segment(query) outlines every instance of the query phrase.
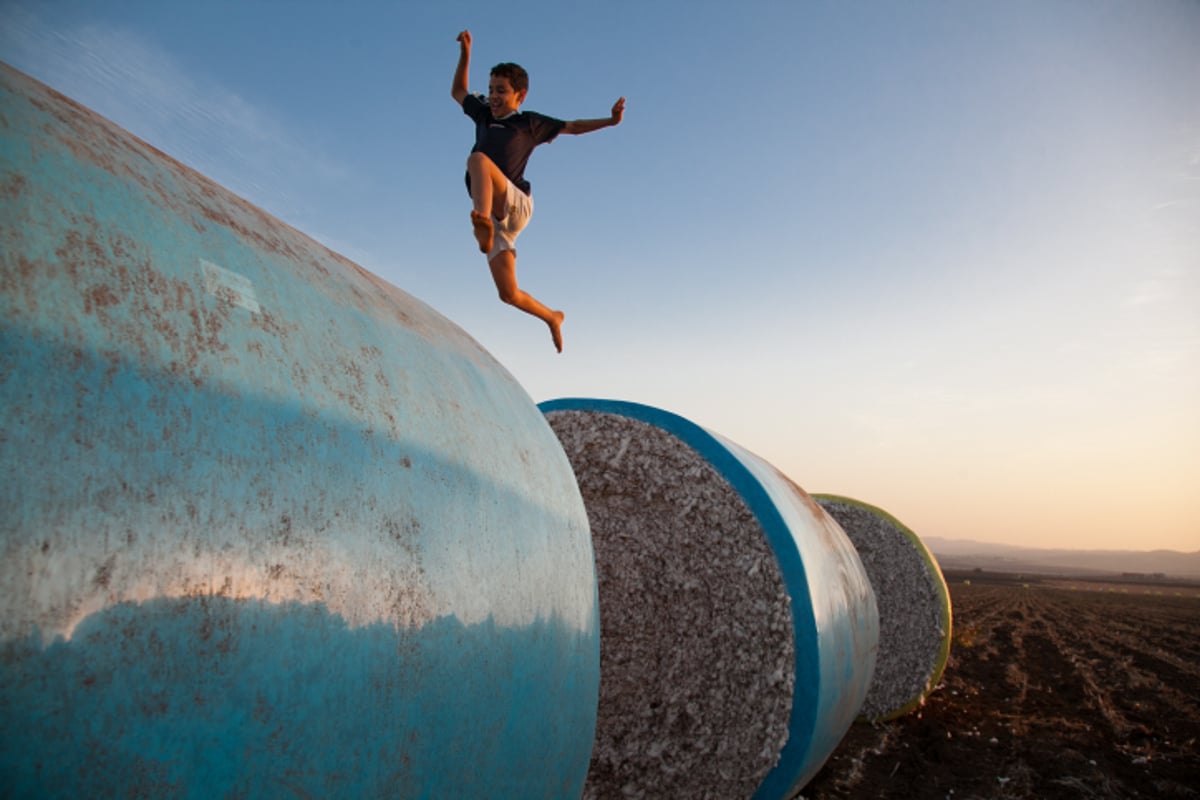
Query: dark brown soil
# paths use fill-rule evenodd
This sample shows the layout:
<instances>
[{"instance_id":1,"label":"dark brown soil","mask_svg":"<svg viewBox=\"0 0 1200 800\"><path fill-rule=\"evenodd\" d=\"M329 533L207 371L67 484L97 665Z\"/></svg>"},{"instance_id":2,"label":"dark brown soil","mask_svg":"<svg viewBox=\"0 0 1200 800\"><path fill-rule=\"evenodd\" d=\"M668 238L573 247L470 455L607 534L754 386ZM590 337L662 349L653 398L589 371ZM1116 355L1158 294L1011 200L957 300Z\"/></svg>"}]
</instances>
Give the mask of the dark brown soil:
<instances>
[{"instance_id":1,"label":"dark brown soil","mask_svg":"<svg viewBox=\"0 0 1200 800\"><path fill-rule=\"evenodd\" d=\"M809 800L837 798L951 798L1200 798L1200 598L1195 588L1016 580L984 575L946 573L953 603L954 631L951 656L942 681L921 710L891 723L855 725L818 775L801 792Z\"/></svg>"}]
</instances>

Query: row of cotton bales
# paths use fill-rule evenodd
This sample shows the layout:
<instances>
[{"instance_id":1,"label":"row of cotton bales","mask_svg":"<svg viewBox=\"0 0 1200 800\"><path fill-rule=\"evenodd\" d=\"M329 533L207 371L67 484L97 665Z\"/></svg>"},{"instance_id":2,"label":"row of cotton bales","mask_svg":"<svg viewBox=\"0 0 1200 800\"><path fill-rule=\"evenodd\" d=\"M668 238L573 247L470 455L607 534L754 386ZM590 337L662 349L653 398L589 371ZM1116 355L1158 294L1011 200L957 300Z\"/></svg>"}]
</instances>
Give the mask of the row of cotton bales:
<instances>
[{"instance_id":1,"label":"row of cotton bales","mask_svg":"<svg viewBox=\"0 0 1200 800\"><path fill-rule=\"evenodd\" d=\"M845 497L811 496L772 466L739 446L670 412L630 402L573 398L540 405L571 461L588 513L598 574L601 617L600 713L584 797L791 797L818 771L857 716L877 722L904 714L921 704L944 670L950 639L950 605L945 583L934 559L913 532L881 510Z\"/></svg>"},{"instance_id":2,"label":"row of cotton bales","mask_svg":"<svg viewBox=\"0 0 1200 800\"><path fill-rule=\"evenodd\" d=\"M0 488L0 785L12 796L150 796L652 797L789 797L818 770L857 715L903 714L937 682L949 639L949 608L939 571L912 534L878 510L838 498L813 498L760 458L674 414L631 403L567 399L537 407L509 373L462 330L428 307L38 82L0 65ZM924 603L938 619L897 629L909 656L893 659L891 614Z\"/></svg>"}]
</instances>

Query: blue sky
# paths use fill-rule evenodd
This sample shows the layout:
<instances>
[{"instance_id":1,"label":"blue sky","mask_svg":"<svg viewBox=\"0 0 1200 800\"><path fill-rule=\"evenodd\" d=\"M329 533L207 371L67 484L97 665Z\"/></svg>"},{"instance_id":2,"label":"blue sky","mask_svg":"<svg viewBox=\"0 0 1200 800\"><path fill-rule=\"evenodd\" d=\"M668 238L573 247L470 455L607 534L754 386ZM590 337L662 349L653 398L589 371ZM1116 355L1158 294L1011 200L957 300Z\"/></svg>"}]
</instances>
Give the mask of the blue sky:
<instances>
[{"instance_id":1,"label":"blue sky","mask_svg":"<svg viewBox=\"0 0 1200 800\"><path fill-rule=\"evenodd\" d=\"M633 400L673 410L765 457L810 491L846 494L887 509L921 534L1042 546L1200 549L1200 155L1200 4L1183 0L1038 0L871 2L445 2L63 1L0 3L0 58L71 96L437 309L465 329L514 373L536 401L576 395ZM483 90L490 65L515 59L532 74L527 108L564 118L604 116L619 95L629 99L624 125L540 147L529 167L537 210L518 247L521 286L566 313L566 353L556 356L542 324L500 303L470 233L462 175L473 132L448 95L462 28L475 36L471 88Z\"/></svg>"}]
</instances>

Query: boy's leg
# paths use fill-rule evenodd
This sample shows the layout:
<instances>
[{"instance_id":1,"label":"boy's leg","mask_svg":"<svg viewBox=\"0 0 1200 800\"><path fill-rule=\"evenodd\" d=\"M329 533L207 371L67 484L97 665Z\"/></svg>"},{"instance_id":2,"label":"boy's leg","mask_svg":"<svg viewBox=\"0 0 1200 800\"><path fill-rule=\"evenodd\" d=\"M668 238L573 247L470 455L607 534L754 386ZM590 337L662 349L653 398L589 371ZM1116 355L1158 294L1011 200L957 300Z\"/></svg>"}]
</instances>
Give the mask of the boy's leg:
<instances>
[{"instance_id":1,"label":"boy's leg","mask_svg":"<svg viewBox=\"0 0 1200 800\"><path fill-rule=\"evenodd\" d=\"M486 254L491 251L493 244L493 227L491 218L504 219L506 212L507 178L491 159L482 153L476 152L470 154L467 163L472 193L473 209L471 216L474 233L479 245L480 251Z\"/></svg>"},{"instance_id":2,"label":"boy's leg","mask_svg":"<svg viewBox=\"0 0 1200 800\"><path fill-rule=\"evenodd\" d=\"M561 311L550 309L518 287L515 264L515 252L511 250L503 250L488 263L501 300L543 320L548 325L557 351L561 353L563 345L561 331L561 327L565 314Z\"/></svg>"}]
</instances>

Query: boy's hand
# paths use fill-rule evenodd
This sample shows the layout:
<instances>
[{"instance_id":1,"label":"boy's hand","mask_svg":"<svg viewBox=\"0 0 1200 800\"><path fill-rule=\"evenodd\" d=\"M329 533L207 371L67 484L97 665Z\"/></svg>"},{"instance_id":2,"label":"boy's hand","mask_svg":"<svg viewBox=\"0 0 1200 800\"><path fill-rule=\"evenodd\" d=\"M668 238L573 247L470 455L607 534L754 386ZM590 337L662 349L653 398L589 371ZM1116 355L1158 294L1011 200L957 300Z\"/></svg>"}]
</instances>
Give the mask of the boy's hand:
<instances>
[{"instance_id":1,"label":"boy's hand","mask_svg":"<svg viewBox=\"0 0 1200 800\"><path fill-rule=\"evenodd\" d=\"M624 112L625 98L621 97L613 104L610 118L583 119L567 121L562 129L563 133L577 135L588 133L608 127L618 125L622 121Z\"/></svg>"},{"instance_id":2,"label":"boy's hand","mask_svg":"<svg viewBox=\"0 0 1200 800\"><path fill-rule=\"evenodd\" d=\"M460 43L460 52L452 83L451 96L460 107L468 92L468 78L471 44L471 36L468 30L462 30L455 39Z\"/></svg>"}]
</instances>

